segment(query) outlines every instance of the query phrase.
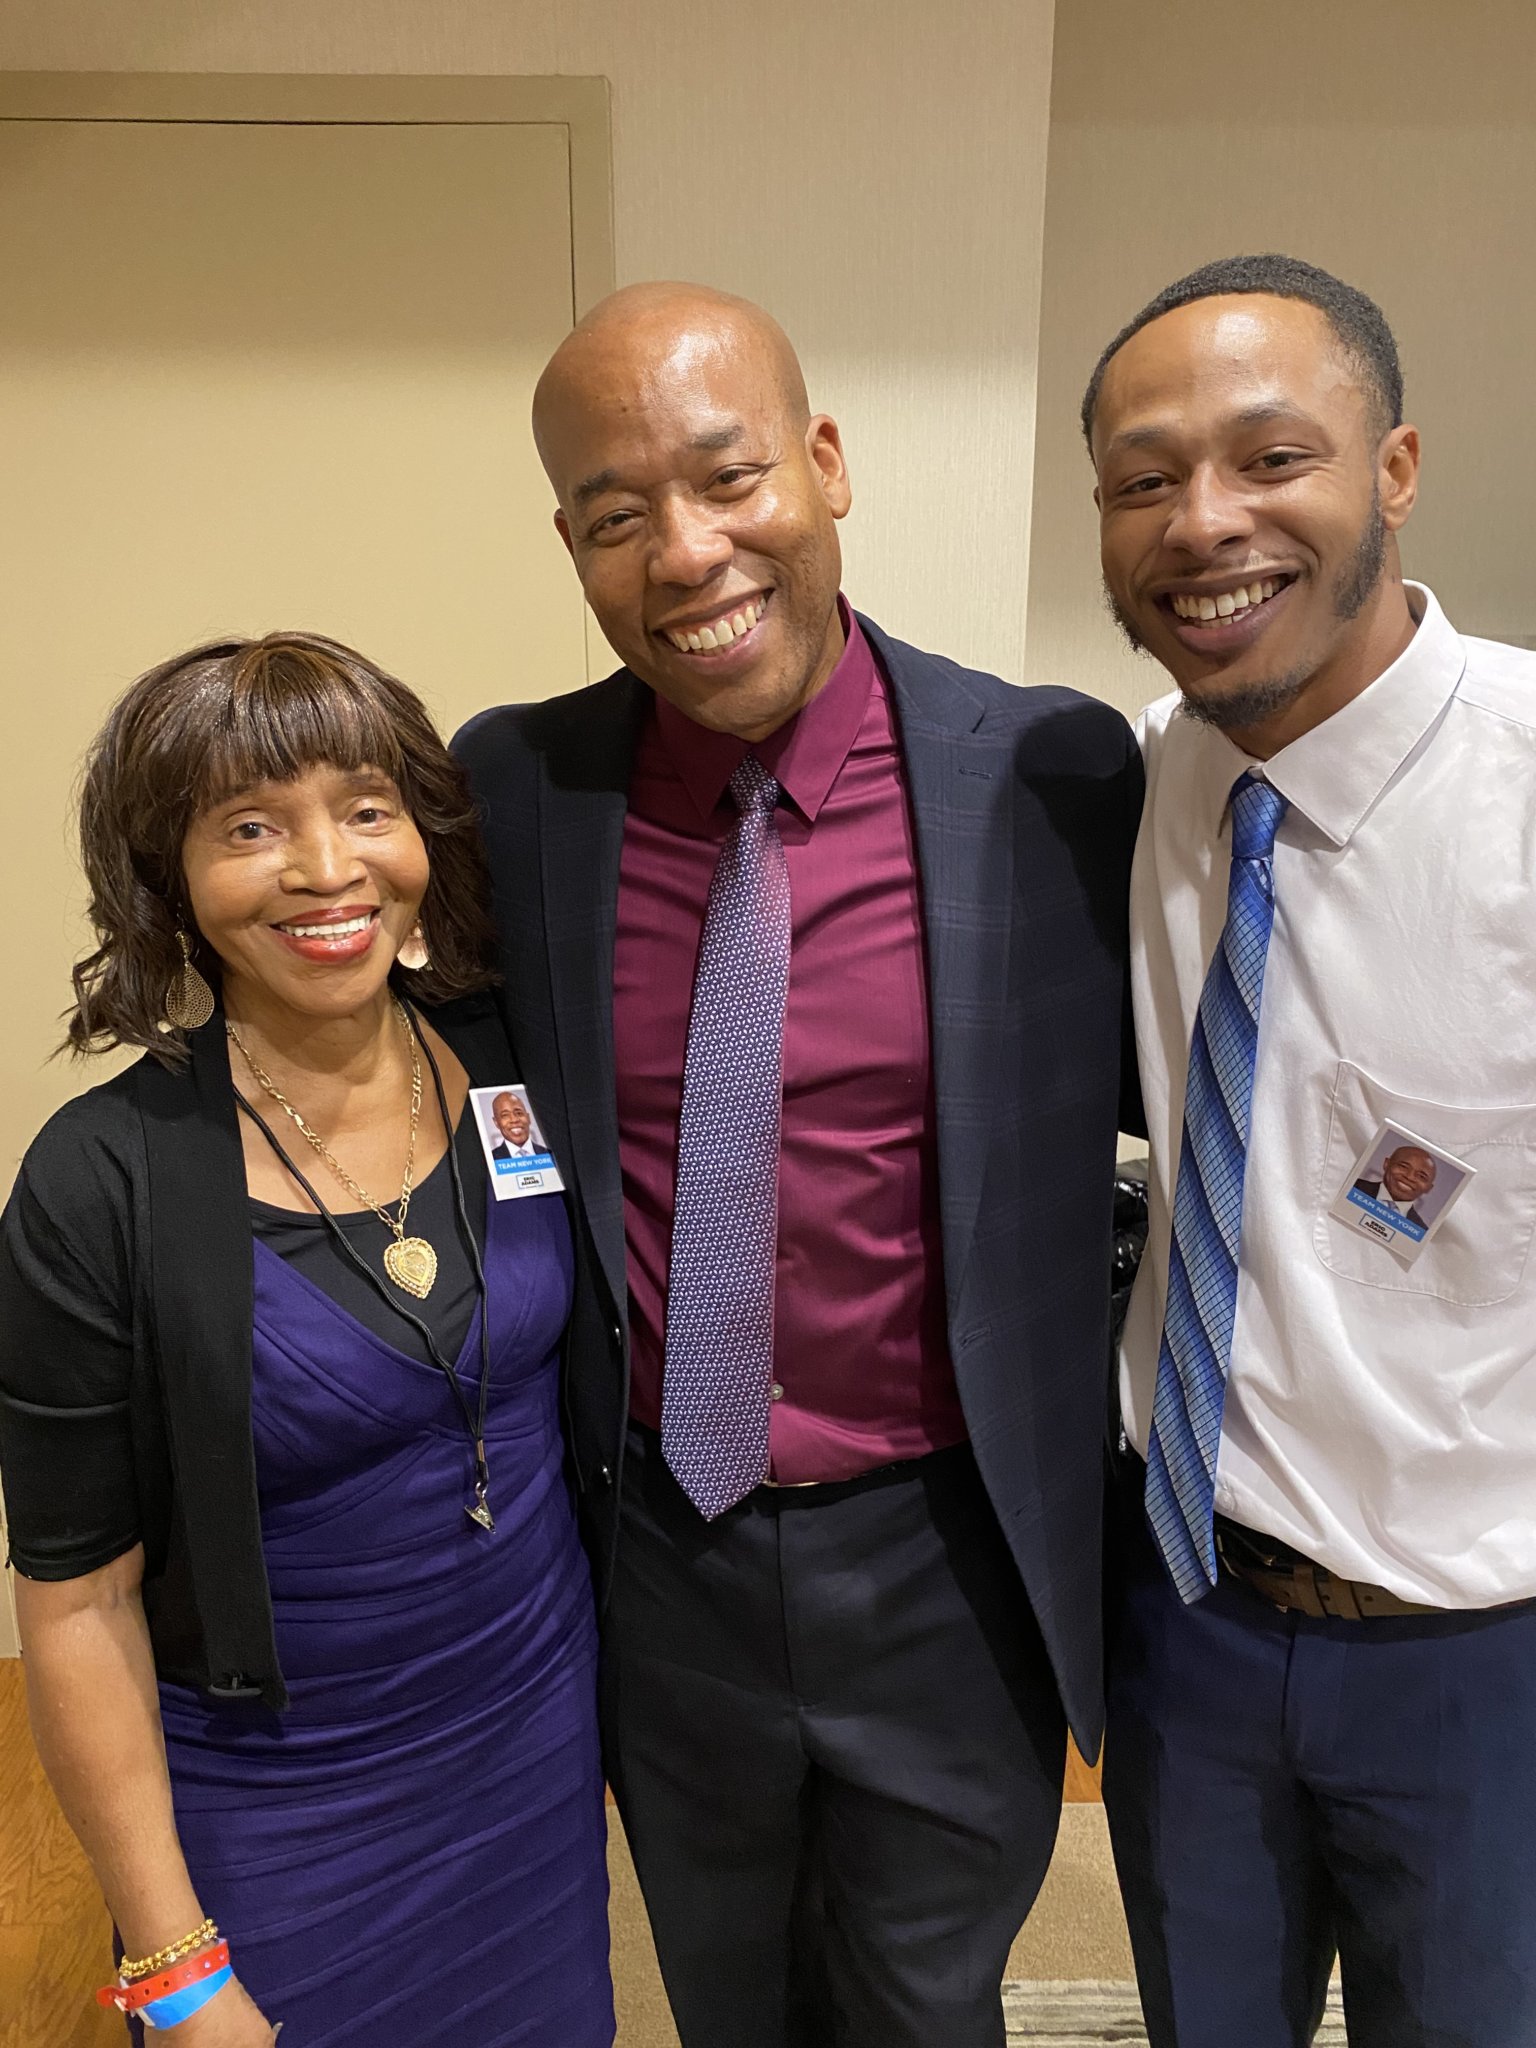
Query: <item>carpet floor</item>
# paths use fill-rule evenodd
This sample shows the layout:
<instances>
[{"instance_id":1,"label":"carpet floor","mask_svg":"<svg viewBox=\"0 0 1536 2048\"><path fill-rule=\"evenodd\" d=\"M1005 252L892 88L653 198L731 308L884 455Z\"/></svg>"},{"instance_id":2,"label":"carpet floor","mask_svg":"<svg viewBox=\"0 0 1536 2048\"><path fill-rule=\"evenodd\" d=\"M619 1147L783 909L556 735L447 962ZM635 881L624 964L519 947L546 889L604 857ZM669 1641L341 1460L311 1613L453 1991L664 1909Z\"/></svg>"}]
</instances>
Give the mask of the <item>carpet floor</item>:
<instances>
[{"instance_id":1,"label":"carpet floor","mask_svg":"<svg viewBox=\"0 0 1536 2048\"><path fill-rule=\"evenodd\" d=\"M1003 1990L1009 2048L1148 2048L1139 2001L1132 1982L1057 1981L1010 1982ZM1340 1996L1336 1986L1330 1991L1328 2009L1313 2048L1347 2048Z\"/></svg>"}]
</instances>

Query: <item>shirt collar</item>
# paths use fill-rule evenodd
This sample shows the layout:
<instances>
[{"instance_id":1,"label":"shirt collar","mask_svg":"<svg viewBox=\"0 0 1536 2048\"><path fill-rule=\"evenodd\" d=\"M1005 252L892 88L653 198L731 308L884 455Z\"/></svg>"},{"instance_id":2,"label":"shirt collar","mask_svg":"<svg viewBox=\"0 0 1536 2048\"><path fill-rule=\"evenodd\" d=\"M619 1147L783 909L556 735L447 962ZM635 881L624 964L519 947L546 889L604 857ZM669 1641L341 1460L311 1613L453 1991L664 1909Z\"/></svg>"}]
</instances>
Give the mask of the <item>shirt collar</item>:
<instances>
[{"instance_id":1,"label":"shirt collar","mask_svg":"<svg viewBox=\"0 0 1536 2048\"><path fill-rule=\"evenodd\" d=\"M1335 846L1344 846L1457 691L1466 663L1465 647L1427 586L1404 581L1420 623L1404 652L1356 698L1264 762L1257 761L1212 728L1204 729L1209 765L1205 791L1212 810L1206 822L1213 836L1220 829L1235 779L1249 767L1265 778Z\"/></svg>"},{"instance_id":2,"label":"shirt collar","mask_svg":"<svg viewBox=\"0 0 1536 2048\"><path fill-rule=\"evenodd\" d=\"M765 740L754 743L700 726L665 698L654 699L659 736L702 822L709 823L741 761L752 752L808 822L814 823L859 733L877 673L873 651L846 601L840 595L838 605L845 636L845 647L825 685L807 705Z\"/></svg>"}]
</instances>

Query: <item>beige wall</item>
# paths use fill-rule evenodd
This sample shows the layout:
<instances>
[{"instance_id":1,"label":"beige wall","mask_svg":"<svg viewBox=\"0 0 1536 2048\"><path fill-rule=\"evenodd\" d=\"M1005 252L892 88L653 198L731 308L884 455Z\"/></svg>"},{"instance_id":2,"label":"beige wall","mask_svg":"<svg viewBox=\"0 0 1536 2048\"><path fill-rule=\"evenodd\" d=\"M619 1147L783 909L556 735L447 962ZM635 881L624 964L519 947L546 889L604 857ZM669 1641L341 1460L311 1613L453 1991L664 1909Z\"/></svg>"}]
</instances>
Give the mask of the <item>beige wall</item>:
<instances>
[{"instance_id":1,"label":"beige wall","mask_svg":"<svg viewBox=\"0 0 1536 2048\"><path fill-rule=\"evenodd\" d=\"M0 69L536 73L605 74L614 84L615 247L620 280L673 273L717 283L768 303L802 347L816 402L839 414L851 449L857 501L845 531L850 594L898 632L1017 677L1022 670L1038 289L1053 7L1050 0L993 0L955 15L911 0L784 0L769 10L729 0L658 0L623 8L605 0L116 0L55 0L0 10Z\"/></svg>"},{"instance_id":2,"label":"beige wall","mask_svg":"<svg viewBox=\"0 0 1536 2048\"><path fill-rule=\"evenodd\" d=\"M1464 630L1509 639L1536 635L1528 481L1536 468L1536 403L1531 396L1530 343L1536 328L1536 5L1512 0L1293 0L1280 11L1191 0L1081 0L1058 9L1046 228L1033 547L1029 591L1029 680L1073 684L1134 708L1166 687L1159 669L1125 651L1100 602L1091 476L1075 423L1082 390L1102 344L1163 284L1215 256L1276 247L1324 265L1373 294L1395 327L1405 365L1408 413L1425 434L1424 489L1403 546L1407 570L1431 583Z\"/></svg>"},{"instance_id":3,"label":"beige wall","mask_svg":"<svg viewBox=\"0 0 1536 2048\"><path fill-rule=\"evenodd\" d=\"M70 967L87 937L74 833L67 821L79 761L111 700L137 672L198 641L314 621L414 682L448 731L493 697L579 685L586 671L582 603L552 524L527 417L536 374L571 322L573 261L568 128L557 121L410 121L388 100L365 122L323 124L281 119L271 98L239 120L2 120L0 131L0 562L11 593L4 660L11 746L0 774L0 872L27 877L7 912L13 971L0 1039L9 1084L0 1102L0 1189L41 1121L102 1069L50 1060ZM195 84L179 112L207 112L204 86Z\"/></svg>"}]
</instances>

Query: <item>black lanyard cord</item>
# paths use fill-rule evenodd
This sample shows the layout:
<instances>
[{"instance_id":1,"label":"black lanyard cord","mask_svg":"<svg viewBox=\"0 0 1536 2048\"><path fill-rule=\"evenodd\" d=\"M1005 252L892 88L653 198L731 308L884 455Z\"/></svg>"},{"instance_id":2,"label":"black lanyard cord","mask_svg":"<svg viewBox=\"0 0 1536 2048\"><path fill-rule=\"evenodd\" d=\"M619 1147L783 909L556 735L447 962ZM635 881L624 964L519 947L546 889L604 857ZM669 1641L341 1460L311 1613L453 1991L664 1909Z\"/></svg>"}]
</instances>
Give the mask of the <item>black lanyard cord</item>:
<instances>
[{"instance_id":1,"label":"black lanyard cord","mask_svg":"<svg viewBox=\"0 0 1536 2048\"><path fill-rule=\"evenodd\" d=\"M461 1412L474 1449L479 1503L483 1510L488 1479L484 1442L490 1374L490 1348L488 1290L479 1247L469 1220L454 1130L449 1118L446 1095L437 1063L413 1016L412 1022L427 1058L448 1144L448 1157L455 1198L456 1219L472 1265L480 1319L480 1371L476 1409L471 1409L454 1366L443 1358L429 1325L399 1301L358 1251L296 1162L291 1158L270 1126L236 1085L236 1102L258 1127L280 1161L320 1214L337 1248L389 1308L419 1333L430 1359L446 1378ZM473 1509L466 1509L472 1518L490 1527Z\"/></svg>"}]
</instances>

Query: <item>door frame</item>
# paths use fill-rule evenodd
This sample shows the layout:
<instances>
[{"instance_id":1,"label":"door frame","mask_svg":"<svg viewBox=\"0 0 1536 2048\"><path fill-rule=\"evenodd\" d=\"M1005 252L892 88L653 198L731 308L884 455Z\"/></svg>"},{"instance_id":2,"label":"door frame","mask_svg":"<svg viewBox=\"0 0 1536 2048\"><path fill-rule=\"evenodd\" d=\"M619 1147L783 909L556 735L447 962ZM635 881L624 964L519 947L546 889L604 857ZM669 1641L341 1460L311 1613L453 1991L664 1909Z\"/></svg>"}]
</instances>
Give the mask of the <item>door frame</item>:
<instances>
[{"instance_id":1,"label":"door frame","mask_svg":"<svg viewBox=\"0 0 1536 2048\"><path fill-rule=\"evenodd\" d=\"M17 73L0 74L0 120L289 125L535 125L564 127L567 142L572 243L572 322L614 288L610 87L607 78L584 76L435 76L190 73Z\"/></svg>"}]
</instances>

